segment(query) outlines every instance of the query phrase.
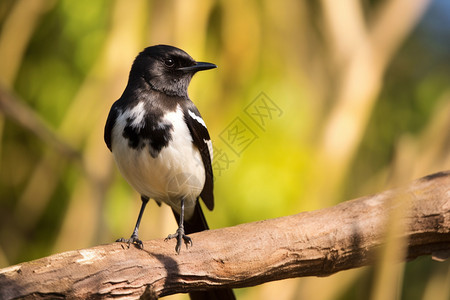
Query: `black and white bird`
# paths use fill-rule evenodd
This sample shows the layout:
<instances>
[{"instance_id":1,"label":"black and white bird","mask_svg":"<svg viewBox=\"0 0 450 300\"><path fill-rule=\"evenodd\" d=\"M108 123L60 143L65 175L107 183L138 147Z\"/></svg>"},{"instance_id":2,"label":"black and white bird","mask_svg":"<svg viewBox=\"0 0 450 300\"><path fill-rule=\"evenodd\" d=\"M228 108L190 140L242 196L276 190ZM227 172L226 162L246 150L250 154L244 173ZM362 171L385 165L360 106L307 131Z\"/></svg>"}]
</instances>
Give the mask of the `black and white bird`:
<instances>
[{"instance_id":1,"label":"black and white bird","mask_svg":"<svg viewBox=\"0 0 450 300\"><path fill-rule=\"evenodd\" d=\"M165 203L171 207L179 225L175 234L168 235L167 239L177 238L176 252L179 253L183 240L186 246L192 245L192 240L187 234L209 229L198 199L202 199L208 209L212 210L214 206L212 164L212 145L206 125L194 103L189 99L187 89L193 75L199 71L217 68L213 63L197 62L183 50L167 45L158 45L144 49L136 58L131 68L128 83L121 97L112 105L105 127L104 138L107 146L111 150L118 168L127 181L141 196L142 204L134 230L129 239L119 239L120 242L133 243L142 249L143 243L138 237L138 230L145 207L150 198L159 204Z\"/></svg>"}]
</instances>

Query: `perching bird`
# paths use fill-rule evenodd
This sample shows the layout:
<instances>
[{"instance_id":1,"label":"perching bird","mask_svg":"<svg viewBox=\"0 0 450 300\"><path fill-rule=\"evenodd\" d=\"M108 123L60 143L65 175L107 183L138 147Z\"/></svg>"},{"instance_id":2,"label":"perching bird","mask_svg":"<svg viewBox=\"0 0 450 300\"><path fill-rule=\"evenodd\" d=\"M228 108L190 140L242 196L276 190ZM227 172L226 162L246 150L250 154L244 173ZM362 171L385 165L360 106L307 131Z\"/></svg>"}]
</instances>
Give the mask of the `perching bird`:
<instances>
[{"instance_id":1,"label":"perching bird","mask_svg":"<svg viewBox=\"0 0 450 300\"><path fill-rule=\"evenodd\" d=\"M188 234L209 229L198 199L201 198L210 210L214 208L212 161L212 145L206 125L194 103L189 99L187 90L191 79L196 72L216 68L214 64L196 61L183 50L167 45L158 45L144 49L136 58L131 68L128 83L121 97L112 105L105 127L104 138L107 146L112 152L119 170L131 186L140 193L142 204L135 227L130 239L119 238L118 242L132 243L143 249L143 243L138 237L138 230L145 207L150 199L154 199L158 204L165 203L171 207L179 225L176 233L168 235L167 239L177 238L175 250L179 253L183 240L186 246L193 244ZM230 288L190 293L192 299L236 299Z\"/></svg>"},{"instance_id":2,"label":"perching bird","mask_svg":"<svg viewBox=\"0 0 450 300\"><path fill-rule=\"evenodd\" d=\"M118 241L132 243L142 248L142 242L138 237L138 230L145 207L149 199L154 199L158 204L165 203L171 207L180 226L175 234L168 235L167 239L177 238L176 252L179 253L183 240L187 247L192 241L186 234L209 229L197 198L201 197L208 209L212 210L214 206L212 165L212 145L205 123L193 102L189 99L187 89L193 75L199 71L217 68L213 63L197 62L181 49L165 45L158 45L144 49L136 58L130 71L128 83L122 95L112 106L105 127L104 138L108 147L112 152L119 170L131 186L140 193L142 204L134 231L129 239L119 239Z\"/></svg>"}]
</instances>

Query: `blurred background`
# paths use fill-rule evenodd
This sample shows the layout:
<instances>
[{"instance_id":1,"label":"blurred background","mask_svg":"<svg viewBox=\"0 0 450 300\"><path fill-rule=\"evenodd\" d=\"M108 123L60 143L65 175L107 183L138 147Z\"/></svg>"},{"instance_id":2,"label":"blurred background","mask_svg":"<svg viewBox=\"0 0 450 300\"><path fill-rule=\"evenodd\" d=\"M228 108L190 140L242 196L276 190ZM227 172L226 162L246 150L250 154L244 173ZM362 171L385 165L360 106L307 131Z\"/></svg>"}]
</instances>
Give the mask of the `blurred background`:
<instances>
[{"instance_id":1,"label":"blurred background","mask_svg":"<svg viewBox=\"0 0 450 300\"><path fill-rule=\"evenodd\" d=\"M450 0L411 0L225 1L173 1L7 0L0 2L0 268L56 253L107 243L131 234L140 206L139 197L121 177L103 140L103 129L110 106L122 94L134 57L146 46L163 43L181 47L197 60L214 62L219 68L195 76L188 92L203 115L214 143L215 211L205 213L212 229L314 210L404 184L431 173L450 169ZM330 277L292 279L236 290L240 299L450 299L450 262L434 262L425 256L408 263L394 264L392 258L404 252L401 242L381 250L375 266L341 272ZM151 202L141 224L140 237L145 240L165 237L177 228L168 206L158 207ZM166 299L187 299L187 295L173 295Z\"/></svg>"}]
</instances>

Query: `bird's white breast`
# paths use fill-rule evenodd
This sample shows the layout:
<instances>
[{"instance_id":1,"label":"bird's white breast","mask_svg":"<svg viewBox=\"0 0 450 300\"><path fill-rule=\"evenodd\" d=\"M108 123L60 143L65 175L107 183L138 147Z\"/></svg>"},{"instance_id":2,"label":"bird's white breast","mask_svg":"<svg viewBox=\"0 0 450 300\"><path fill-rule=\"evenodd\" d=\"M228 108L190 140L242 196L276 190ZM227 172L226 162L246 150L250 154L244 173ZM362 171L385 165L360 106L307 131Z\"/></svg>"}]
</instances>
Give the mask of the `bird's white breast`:
<instances>
[{"instance_id":1,"label":"bird's white breast","mask_svg":"<svg viewBox=\"0 0 450 300\"><path fill-rule=\"evenodd\" d=\"M164 202L180 213L180 201L184 196L186 217L192 213L196 200L203 188L205 181L205 170L199 150L193 144L190 132L185 122L182 109L178 104L175 111L166 113L160 121L172 124L171 139L166 147L163 147L156 157L150 156L150 147L148 142L141 148L134 149L128 145L128 140L123 137L123 132L128 120L132 120L131 125L137 128L142 127L145 116L144 103L140 102L133 108L120 112L112 133L112 150L115 160L120 171L131 186L141 194L160 202Z\"/></svg>"}]
</instances>

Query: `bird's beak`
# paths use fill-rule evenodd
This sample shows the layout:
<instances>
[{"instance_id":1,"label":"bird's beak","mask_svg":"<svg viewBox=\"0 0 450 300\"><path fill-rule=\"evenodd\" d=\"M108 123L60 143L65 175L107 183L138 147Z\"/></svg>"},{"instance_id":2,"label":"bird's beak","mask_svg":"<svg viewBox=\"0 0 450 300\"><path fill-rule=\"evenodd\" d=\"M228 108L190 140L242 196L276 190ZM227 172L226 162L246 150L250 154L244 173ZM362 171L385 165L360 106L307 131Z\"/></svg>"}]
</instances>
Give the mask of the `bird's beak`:
<instances>
[{"instance_id":1,"label":"bird's beak","mask_svg":"<svg viewBox=\"0 0 450 300\"><path fill-rule=\"evenodd\" d=\"M197 63L191 66L187 67L183 67L176 69L185 72L196 72L211 69L216 68L218 67L214 64L205 62L197 62Z\"/></svg>"}]
</instances>

